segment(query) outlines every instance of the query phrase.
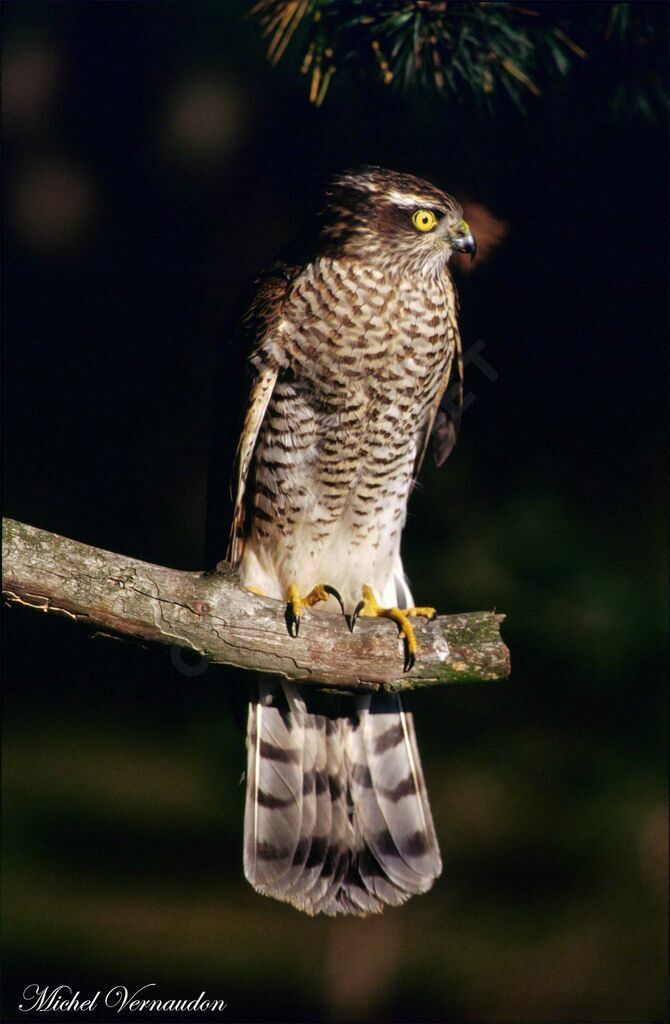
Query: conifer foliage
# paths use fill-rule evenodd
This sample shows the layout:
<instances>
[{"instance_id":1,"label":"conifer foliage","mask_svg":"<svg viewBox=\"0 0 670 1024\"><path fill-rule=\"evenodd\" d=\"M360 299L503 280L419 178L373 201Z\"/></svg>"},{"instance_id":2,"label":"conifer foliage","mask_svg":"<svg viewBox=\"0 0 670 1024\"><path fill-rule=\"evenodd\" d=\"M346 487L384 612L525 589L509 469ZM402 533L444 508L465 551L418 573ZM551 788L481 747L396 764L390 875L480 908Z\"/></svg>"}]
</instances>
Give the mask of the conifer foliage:
<instances>
[{"instance_id":1,"label":"conifer foliage","mask_svg":"<svg viewBox=\"0 0 670 1024\"><path fill-rule=\"evenodd\" d=\"M667 72L668 6L664 3L570 3L448 2L444 0L259 0L252 9L269 41L268 58L275 64L288 52L308 80L310 101L321 106L338 69L353 67L391 87L429 91L459 102L472 100L494 112L498 103L508 99L522 110L570 75L578 65L589 65L611 78L607 105L613 117L657 119L667 108Z\"/></svg>"}]
</instances>

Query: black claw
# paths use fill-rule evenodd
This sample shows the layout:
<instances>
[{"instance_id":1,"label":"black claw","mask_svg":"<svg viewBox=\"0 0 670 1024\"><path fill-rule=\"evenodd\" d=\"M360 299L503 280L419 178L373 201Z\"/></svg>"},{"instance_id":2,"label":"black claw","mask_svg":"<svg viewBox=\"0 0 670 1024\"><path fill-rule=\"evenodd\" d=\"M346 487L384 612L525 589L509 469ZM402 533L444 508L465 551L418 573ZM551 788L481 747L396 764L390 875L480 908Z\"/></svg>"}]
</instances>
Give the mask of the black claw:
<instances>
[{"instance_id":1,"label":"black claw","mask_svg":"<svg viewBox=\"0 0 670 1024\"><path fill-rule=\"evenodd\" d=\"M404 664L404 672L407 673L411 671L414 667L416 663L416 658L415 654L406 649Z\"/></svg>"},{"instance_id":2,"label":"black claw","mask_svg":"<svg viewBox=\"0 0 670 1024\"><path fill-rule=\"evenodd\" d=\"M361 600L357 605L350 619L349 626L351 632L353 633L355 625L361 613L365 607L365 601Z\"/></svg>"},{"instance_id":3,"label":"black claw","mask_svg":"<svg viewBox=\"0 0 670 1024\"><path fill-rule=\"evenodd\" d=\"M340 605L343 614L345 614L345 611L342 598L338 591L333 587L329 585L324 585L325 592L332 596L336 598L336 599Z\"/></svg>"},{"instance_id":4,"label":"black claw","mask_svg":"<svg viewBox=\"0 0 670 1024\"><path fill-rule=\"evenodd\" d=\"M286 608L285 619L289 635L293 637L298 637L300 625L300 615L294 615L291 604L289 603Z\"/></svg>"}]
</instances>

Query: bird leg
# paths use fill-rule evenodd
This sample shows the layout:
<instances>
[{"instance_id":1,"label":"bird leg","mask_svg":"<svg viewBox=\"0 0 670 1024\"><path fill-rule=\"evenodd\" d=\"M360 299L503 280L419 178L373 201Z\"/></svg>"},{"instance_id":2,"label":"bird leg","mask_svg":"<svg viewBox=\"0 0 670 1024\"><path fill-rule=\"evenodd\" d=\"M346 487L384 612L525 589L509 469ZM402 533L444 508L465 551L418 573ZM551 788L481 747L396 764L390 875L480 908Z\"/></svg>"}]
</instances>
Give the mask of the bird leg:
<instances>
[{"instance_id":1,"label":"bird leg","mask_svg":"<svg viewBox=\"0 0 670 1024\"><path fill-rule=\"evenodd\" d=\"M335 597L339 603L344 615L344 609L342 599L338 591L332 586L321 584L315 586L306 597L301 598L296 584L291 584L288 589L287 600L286 619L288 630L291 636L297 637L299 633L302 609L306 607L312 607L318 603L328 600L329 596Z\"/></svg>"},{"instance_id":2,"label":"bird leg","mask_svg":"<svg viewBox=\"0 0 670 1024\"><path fill-rule=\"evenodd\" d=\"M398 625L399 631L404 636L405 646L405 654L404 671L408 672L413 668L416 662L417 643L413 627L410 621L410 617L425 617L431 620L437 615L436 609L429 607L416 607L401 609L396 607L384 608L379 605L375 597L372 587L364 585L362 589L363 598L358 604L351 618L350 628L352 632L358 618L362 616L371 617L383 617L391 619Z\"/></svg>"}]
</instances>

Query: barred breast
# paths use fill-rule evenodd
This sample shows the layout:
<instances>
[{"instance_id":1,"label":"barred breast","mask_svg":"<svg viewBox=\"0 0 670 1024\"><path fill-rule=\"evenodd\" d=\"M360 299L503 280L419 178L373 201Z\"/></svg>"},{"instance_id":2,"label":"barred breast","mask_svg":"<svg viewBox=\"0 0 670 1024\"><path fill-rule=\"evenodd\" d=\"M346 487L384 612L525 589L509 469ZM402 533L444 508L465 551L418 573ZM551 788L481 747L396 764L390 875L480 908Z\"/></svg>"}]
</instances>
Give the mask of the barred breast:
<instances>
[{"instance_id":1,"label":"barred breast","mask_svg":"<svg viewBox=\"0 0 670 1024\"><path fill-rule=\"evenodd\" d=\"M456 314L454 289L447 272L421 277L401 277L355 261L323 258L307 266L293 286L277 333L256 356L256 361L275 360L282 368L261 430L255 454L252 525L244 556L243 577L271 596L284 597L289 584L295 583L303 594L318 582L329 582L338 588L347 606L356 606L364 583L372 585L382 602L395 603L394 566L399 563L399 545L416 458L425 424L453 356Z\"/></svg>"}]
</instances>

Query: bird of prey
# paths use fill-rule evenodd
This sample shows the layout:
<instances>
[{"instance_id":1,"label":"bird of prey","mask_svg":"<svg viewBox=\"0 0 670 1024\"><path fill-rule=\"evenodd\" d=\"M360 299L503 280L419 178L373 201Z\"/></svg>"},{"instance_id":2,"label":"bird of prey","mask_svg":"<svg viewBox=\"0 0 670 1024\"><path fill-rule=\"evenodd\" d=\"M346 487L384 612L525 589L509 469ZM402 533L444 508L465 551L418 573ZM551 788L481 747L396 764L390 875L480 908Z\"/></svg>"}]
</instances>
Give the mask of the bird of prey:
<instances>
[{"instance_id":1,"label":"bird of prey","mask_svg":"<svg viewBox=\"0 0 670 1024\"><path fill-rule=\"evenodd\" d=\"M404 636L406 669L413 665L417 650L411 617L435 615L432 608L415 607L403 569L400 546L408 499L432 435L436 461L441 465L454 444L460 416L462 365L455 290L447 265L453 252L475 253L475 242L459 204L445 192L411 175L368 166L339 176L328 187L314 233L316 243L308 256L273 265L256 283L253 301L242 323L250 339L253 381L237 455L235 508L228 556L248 589L286 602L288 628L297 636L303 607L342 609L353 628L359 615L390 618ZM248 714L244 863L246 877L257 890L309 913L369 915L428 890L442 869L412 718L397 695L325 698L295 684L261 682Z\"/></svg>"}]
</instances>

